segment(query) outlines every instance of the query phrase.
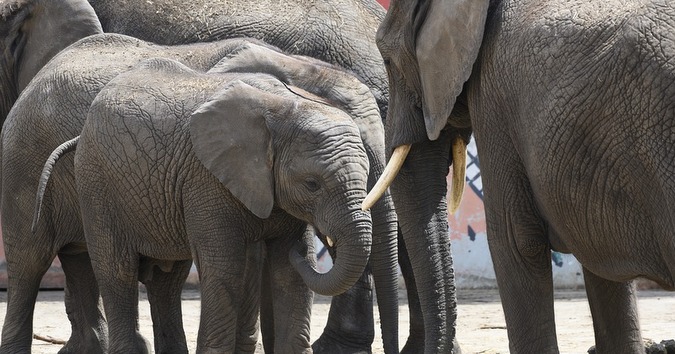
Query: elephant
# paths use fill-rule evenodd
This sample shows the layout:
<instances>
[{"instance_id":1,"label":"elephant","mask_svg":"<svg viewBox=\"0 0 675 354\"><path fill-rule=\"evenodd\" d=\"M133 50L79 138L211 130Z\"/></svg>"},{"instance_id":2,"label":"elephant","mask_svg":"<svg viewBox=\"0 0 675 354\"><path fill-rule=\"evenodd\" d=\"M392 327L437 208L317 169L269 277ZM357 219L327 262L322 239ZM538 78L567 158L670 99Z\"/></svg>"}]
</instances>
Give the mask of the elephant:
<instances>
[{"instance_id":1,"label":"elephant","mask_svg":"<svg viewBox=\"0 0 675 354\"><path fill-rule=\"evenodd\" d=\"M558 353L554 316L551 250L573 254L582 265L586 291L593 319L597 352L613 353L644 352L637 313L634 277L647 277L669 290L675 290L675 244L672 230L675 225L675 176L671 165L675 158L674 114L675 71L670 63L675 56L675 7L669 2L480 0L476 1L393 1L377 33L377 43L387 67L390 97L386 131L387 156L391 156L386 174L399 176L382 181L380 190L390 184L403 233L417 234L420 242L433 242L428 256L438 259L433 277L434 291L455 297L445 224L447 210L458 204L462 193L452 191L450 201L442 197L446 188L445 175L450 164L461 178L464 144L473 132L480 157L488 241L507 325L510 353ZM429 302L420 294L426 324L443 317L449 330L455 321L454 303ZM451 351L450 342L439 337L426 342L436 350ZM425 282L414 268L418 284Z\"/></svg>"},{"instance_id":2,"label":"elephant","mask_svg":"<svg viewBox=\"0 0 675 354\"><path fill-rule=\"evenodd\" d=\"M83 0L9 0L0 5L0 36L3 40L0 44L1 55L0 64L4 69L0 75L0 116L3 122L12 106L21 92L35 75L55 54L76 41L87 36L104 32L96 14L91 6Z\"/></svg>"},{"instance_id":3,"label":"elephant","mask_svg":"<svg viewBox=\"0 0 675 354\"><path fill-rule=\"evenodd\" d=\"M346 0L326 1L290 0L282 2L271 0L196 0L189 3L177 0L159 0L150 2L142 0L115 2L104 0L88 0L96 12L105 32L119 33L159 44L169 45L184 44L239 37L255 38L277 47L286 53L312 57L348 69L370 87L384 117L388 100L386 74L381 56L375 44L375 33L386 12L375 0Z\"/></svg>"},{"instance_id":4,"label":"elephant","mask_svg":"<svg viewBox=\"0 0 675 354\"><path fill-rule=\"evenodd\" d=\"M187 4L183 1L169 0L112 2L107 0L88 0L96 12L106 32L119 33L160 44L170 45L209 41L226 38L243 37L256 38L279 48L286 53L312 57L344 68L352 72L369 86L378 103L382 117L386 116L388 97L387 78L381 56L375 44L375 34L378 26L384 17L385 11L375 0L346 0L324 1L294 0L281 2L269 0L195 0ZM335 310L328 320L324 333L314 345L315 350L327 353L349 353L370 352L374 334L374 321L372 311L362 312L356 309L372 306L372 286L368 274L364 274L358 285L346 293L332 299L331 308ZM397 340L395 335L387 335L389 344L387 352L397 352ZM412 276L406 272L405 276L409 288L414 288ZM417 294L409 291L410 302L415 304ZM263 338L269 336L263 326ZM402 269L410 269L410 265L402 265ZM360 303L355 308L351 303Z\"/></svg>"},{"instance_id":5,"label":"elephant","mask_svg":"<svg viewBox=\"0 0 675 354\"><path fill-rule=\"evenodd\" d=\"M97 95L90 108L74 157L74 171L87 243L103 300L109 325L110 352L128 353L145 351L136 343L130 343L137 318L137 275L139 256L169 261L194 259L200 275L202 306L197 352L235 353L239 308L247 296L241 276L244 271L247 245L272 237L291 235L304 230L304 223L311 224L333 242L339 255L332 269L324 274L317 273L300 254L291 251L287 259L312 290L330 296L344 292L356 282L363 272L369 257L372 238L372 224L369 212L361 210L368 179L368 160L359 128L348 114L315 96L296 89L272 76L256 73L201 73L169 59L150 59L111 80ZM284 350L288 352L312 351L308 346Z\"/></svg>"}]
</instances>

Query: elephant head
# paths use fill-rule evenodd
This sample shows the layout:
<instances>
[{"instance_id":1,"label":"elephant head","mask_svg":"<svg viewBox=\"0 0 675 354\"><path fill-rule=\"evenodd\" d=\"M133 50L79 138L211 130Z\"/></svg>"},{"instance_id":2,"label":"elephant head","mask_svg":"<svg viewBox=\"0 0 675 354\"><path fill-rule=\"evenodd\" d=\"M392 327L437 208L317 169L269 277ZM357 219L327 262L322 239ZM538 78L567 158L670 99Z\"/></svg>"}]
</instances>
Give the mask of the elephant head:
<instances>
[{"instance_id":1,"label":"elephant head","mask_svg":"<svg viewBox=\"0 0 675 354\"><path fill-rule=\"evenodd\" d=\"M458 208L464 187L466 146L471 127L463 86L470 76L481 45L489 4L488 0L471 1L465 0L442 1L438 0L422 1L392 1L388 13L378 30L377 43L385 62L390 84L390 96L387 133L387 147L394 150L387 171L381 185L371 193L364 208L368 208L391 183L396 173L401 167L413 143L438 139L442 130L447 129L454 139L452 152L453 182L450 206L451 213Z\"/></svg>"},{"instance_id":2,"label":"elephant head","mask_svg":"<svg viewBox=\"0 0 675 354\"><path fill-rule=\"evenodd\" d=\"M368 176L368 162L358 130L350 118L341 111L320 102L319 98L313 101L302 98L283 87L276 79L261 85L256 81L253 86L239 80L220 91L193 113L190 122L190 134L194 152L203 165L247 208L259 218L269 218L275 205L293 216L310 224L332 239L340 255L329 273L319 274L298 254L292 254L293 264L311 289L321 294L335 295L345 291L355 283L365 268L370 253L372 225L370 215L359 209L366 194L366 183Z\"/></svg>"},{"instance_id":3,"label":"elephant head","mask_svg":"<svg viewBox=\"0 0 675 354\"><path fill-rule=\"evenodd\" d=\"M2 52L1 65L4 70L0 74L0 95L3 99L0 103L0 112L3 121L20 93L40 69L55 55L66 47L80 39L93 34L102 33L102 28L94 11L86 0L9 0L0 5L0 48Z\"/></svg>"}]
</instances>

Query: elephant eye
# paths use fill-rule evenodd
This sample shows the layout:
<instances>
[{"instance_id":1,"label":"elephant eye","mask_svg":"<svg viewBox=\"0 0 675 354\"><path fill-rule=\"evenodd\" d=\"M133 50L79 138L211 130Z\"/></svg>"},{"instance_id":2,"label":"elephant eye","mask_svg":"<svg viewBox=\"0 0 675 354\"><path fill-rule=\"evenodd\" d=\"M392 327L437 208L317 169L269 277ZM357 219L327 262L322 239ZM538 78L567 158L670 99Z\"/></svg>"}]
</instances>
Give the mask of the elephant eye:
<instances>
[{"instance_id":1,"label":"elephant eye","mask_svg":"<svg viewBox=\"0 0 675 354\"><path fill-rule=\"evenodd\" d=\"M309 177L305 179L304 184L306 189L311 192L315 192L319 190L320 189L320 185L319 181L315 178L311 177Z\"/></svg>"}]
</instances>

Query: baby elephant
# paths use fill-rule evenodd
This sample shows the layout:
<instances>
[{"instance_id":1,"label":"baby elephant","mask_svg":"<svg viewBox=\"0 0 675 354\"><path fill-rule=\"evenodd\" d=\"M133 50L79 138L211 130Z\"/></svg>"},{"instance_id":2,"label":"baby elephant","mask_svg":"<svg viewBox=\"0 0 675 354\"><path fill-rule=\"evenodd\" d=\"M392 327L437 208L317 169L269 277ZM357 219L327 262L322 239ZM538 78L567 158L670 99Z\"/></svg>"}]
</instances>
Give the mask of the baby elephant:
<instances>
[{"instance_id":1,"label":"baby elephant","mask_svg":"<svg viewBox=\"0 0 675 354\"><path fill-rule=\"evenodd\" d=\"M305 243L293 241L279 243L288 247L287 264L292 264L309 287L320 294L335 295L348 289L360 276L368 260L371 243L371 218L359 208L366 194L368 162L358 128L347 114L304 91L291 87L266 74L222 73L199 73L168 59L151 59L112 80L97 96L92 105L77 145L74 170L81 206L86 239L108 319L111 354L146 352L145 343L137 337L137 284L139 268L146 264L161 264L167 269L167 261L194 260L200 275L202 302L197 351L201 353L229 353L242 350L237 345L237 324L247 320L240 312L247 298L245 279L248 246L258 241L278 236L294 235L308 223L333 241L339 254L332 269L326 274L318 274L294 247ZM299 348L293 352L306 351L310 348Z\"/></svg>"}]
</instances>

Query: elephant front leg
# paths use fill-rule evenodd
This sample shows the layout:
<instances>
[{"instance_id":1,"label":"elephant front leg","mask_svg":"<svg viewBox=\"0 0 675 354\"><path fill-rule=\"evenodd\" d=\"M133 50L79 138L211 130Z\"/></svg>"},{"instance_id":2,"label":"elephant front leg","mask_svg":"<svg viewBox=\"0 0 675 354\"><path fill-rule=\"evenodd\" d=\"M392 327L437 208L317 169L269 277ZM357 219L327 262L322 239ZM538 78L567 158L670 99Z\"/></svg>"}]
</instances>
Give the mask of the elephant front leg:
<instances>
[{"instance_id":1,"label":"elephant front leg","mask_svg":"<svg viewBox=\"0 0 675 354\"><path fill-rule=\"evenodd\" d=\"M210 233L210 242L204 237L195 238L201 241L193 251L194 261L199 273L201 292L201 305L200 322L197 341L197 353L236 353L238 330L238 318L244 303L244 285L247 245L242 239L226 243L219 239L233 239L216 233Z\"/></svg>"},{"instance_id":2,"label":"elephant front leg","mask_svg":"<svg viewBox=\"0 0 675 354\"><path fill-rule=\"evenodd\" d=\"M510 352L527 354L532 353L558 353L555 324L551 255L551 250L546 240L545 227L537 215L532 199L528 197L528 189L519 190L516 186L526 185L521 181L512 180L510 184L500 184L496 190L488 187L488 183L484 179L485 191L485 205L488 241L506 322L509 341ZM483 163L483 176L485 176L485 163ZM508 206L502 209L494 206ZM509 173L503 173L498 176L505 176Z\"/></svg>"},{"instance_id":3,"label":"elephant front leg","mask_svg":"<svg viewBox=\"0 0 675 354\"><path fill-rule=\"evenodd\" d=\"M359 279L347 292L332 298L327 323L321 336L312 345L313 351L317 353L349 353L354 354L371 353L371 346L374 339L374 325L371 271L367 268Z\"/></svg>"},{"instance_id":4,"label":"elephant front leg","mask_svg":"<svg viewBox=\"0 0 675 354\"><path fill-rule=\"evenodd\" d=\"M264 246L262 242L255 242L248 245L246 257L247 258L243 285L244 287L244 303L240 310L238 321L237 345L236 352L239 353L254 352L257 346L259 327L258 316L260 312L261 277L262 277Z\"/></svg>"},{"instance_id":5,"label":"elephant front leg","mask_svg":"<svg viewBox=\"0 0 675 354\"><path fill-rule=\"evenodd\" d=\"M626 282L615 282L604 279L583 268L585 286L593 320L597 353L645 353L645 348L641 335L637 307L636 290L632 281Z\"/></svg>"}]
</instances>

